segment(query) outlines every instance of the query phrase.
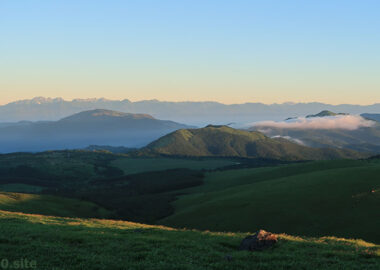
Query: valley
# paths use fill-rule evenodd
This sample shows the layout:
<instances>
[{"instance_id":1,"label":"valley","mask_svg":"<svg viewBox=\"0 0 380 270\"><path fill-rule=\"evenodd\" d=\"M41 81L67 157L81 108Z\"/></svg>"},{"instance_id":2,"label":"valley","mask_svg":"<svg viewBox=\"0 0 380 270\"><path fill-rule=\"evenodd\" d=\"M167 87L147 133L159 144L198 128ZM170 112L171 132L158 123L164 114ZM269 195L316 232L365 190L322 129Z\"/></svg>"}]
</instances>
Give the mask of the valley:
<instances>
[{"instance_id":1,"label":"valley","mask_svg":"<svg viewBox=\"0 0 380 270\"><path fill-rule=\"evenodd\" d=\"M39 214L48 214L62 216L101 217L156 224L161 224L173 227L220 231L240 231L244 232L264 228L277 233L286 233L316 237L331 235L348 238L359 238L374 242L380 243L377 231L380 218L377 210L380 203L380 188L377 177L380 173L380 159L288 162L268 160L221 158L178 158L174 161L168 157L142 158L106 153L82 151L64 151L35 154L14 154L1 156L2 164L0 179L0 186L3 190L0 206L2 210ZM31 197L12 202L3 198L12 197L11 192L35 193L35 195L18 195ZM84 211L74 212L60 210L59 205L69 210L72 205L79 205ZM18 175L11 167L17 168Z\"/></svg>"}]
</instances>

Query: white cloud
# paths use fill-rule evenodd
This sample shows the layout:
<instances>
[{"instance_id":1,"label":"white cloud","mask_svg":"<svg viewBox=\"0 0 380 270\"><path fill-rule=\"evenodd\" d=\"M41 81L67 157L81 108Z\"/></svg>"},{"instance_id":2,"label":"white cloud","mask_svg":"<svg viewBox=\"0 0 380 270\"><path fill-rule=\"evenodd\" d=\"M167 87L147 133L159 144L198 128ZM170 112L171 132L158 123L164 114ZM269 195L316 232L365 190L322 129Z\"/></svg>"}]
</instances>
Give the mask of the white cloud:
<instances>
[{"instance_id":1,"label":"white cloud","mask_svg":"<svg viewBox=\"0 0 380 270\"><path fill-rule=\"evenodd\" d=\"M302 140L288 136L283 136L277 135L272 137L273 138L283 138L298 144L306 146L304 145L306 145Z\"/></svg>"},{"instance_id":2,"label":"white cloud","mask_svg":"<svg viewBox=\"0 0 380 270\"><path fill-rule=\"evenodd\" d=\"M270 128L293 129L336 129L351 130L355 130L362 127L370 127L375 125L375 122L370 120L364 119L363 117L355 115L340 115L338 116L323 117L303 118L297 118L284 121L280 122L270 121L257 122L250 125L261 129Z\"/></svg>"}]
</instances>

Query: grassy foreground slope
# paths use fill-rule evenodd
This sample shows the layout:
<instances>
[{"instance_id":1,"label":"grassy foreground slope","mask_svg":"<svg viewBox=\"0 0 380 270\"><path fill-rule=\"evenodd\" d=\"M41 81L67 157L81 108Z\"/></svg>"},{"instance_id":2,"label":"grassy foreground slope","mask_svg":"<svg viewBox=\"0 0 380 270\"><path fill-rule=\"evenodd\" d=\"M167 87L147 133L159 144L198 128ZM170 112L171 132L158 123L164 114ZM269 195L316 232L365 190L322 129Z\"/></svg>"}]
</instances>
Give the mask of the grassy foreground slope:
<instances>
[{"instance_id":1,"label":"grassy foreground slope","mask_svg":"<svg viewBox=\"0 0 380 270\"><path fill-rule=\"evenodd\" d=\"M175 210L174 214L164 219L160 223L170 226L223 231L249 231L265 228L270 231L278 233L284 232L292 234L314 236L332 235L350 238L359 238L374 242L380 243L380 236L379 232L380 224L380 159L372 160L358 160L324 161L287 165L269 168L261 168L213 172L206 174L203 185L187 190L174 204Z\"/></svg>"},{"instance_id":2,"label":"grassy foreground slope","mask_svg":"<svg viewBox=\"0 0 380 270\"><path fill-rule=\"evenodd\" d=\"M359 240L348 240L330 237L318 238L307 238L295 237L283 234L279 235L279 242L274 248L260 252L238 251L239 242L247 235L238 233L219 233L179 230L158 226L152 226L122 221L52 217L0 211L0 252L2 259L12 263L21 258L36 262L37 269L159 269L167 270L174 269L198 270L205 269L343 269L380 269L380 246Z\"/></svg>"},{"instance_id":3,"label":"grassy foreground slope","mask_svg":"<svg viewBox=\"0 0 380 270\"><path fill-rule=\"evenodd\" d=\"M357 158L364 157L367 155L350 150L331 148L326 148L320 149L303 146L281 138L270 138L259 132L253 131L246 131L234 129L227 126L210 126L204 128L194 129L181 129L160 138L138 152L141 155L159 155L200 157L205 156L232 157L261 158L285 160L323 160L347 158Z\"/></svg>"}]
</instances>

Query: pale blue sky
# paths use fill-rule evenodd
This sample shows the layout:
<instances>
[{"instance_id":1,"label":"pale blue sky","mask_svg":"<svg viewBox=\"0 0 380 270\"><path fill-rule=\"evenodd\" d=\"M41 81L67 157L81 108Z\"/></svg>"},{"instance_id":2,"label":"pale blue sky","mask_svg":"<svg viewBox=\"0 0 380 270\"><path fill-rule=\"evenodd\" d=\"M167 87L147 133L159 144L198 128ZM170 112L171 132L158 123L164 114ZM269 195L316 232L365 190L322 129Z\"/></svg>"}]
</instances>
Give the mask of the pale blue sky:
<instances>
[{"instance_id":1,"label":"pale blue sky","mask_svg":"<svg viewBox=\"0 0 380 270\"><path fill-rule=\"evenodd\" d=\"M205 0L149 1L140 0L132 1L77 1L0 0L0 103L37 96L72 98L103 97L115 99L212 100L228 103L259 102L269 103L291 101L366 104L380 102L380 1L329 0L307 1L270 0L254 1L209 1Z\"/></svg>"}]
</instances>

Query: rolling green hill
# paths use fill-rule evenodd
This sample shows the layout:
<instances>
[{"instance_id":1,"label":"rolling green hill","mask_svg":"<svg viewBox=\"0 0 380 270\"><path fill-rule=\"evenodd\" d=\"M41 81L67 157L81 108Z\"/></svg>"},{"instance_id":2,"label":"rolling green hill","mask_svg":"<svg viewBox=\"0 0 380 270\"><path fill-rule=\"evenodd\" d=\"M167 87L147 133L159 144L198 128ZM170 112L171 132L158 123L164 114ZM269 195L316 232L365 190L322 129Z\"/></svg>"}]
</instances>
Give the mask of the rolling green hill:
<instances>
[{"instance_id":1,"label":"rolling green hill","mask_svg":"<svg viewBox=\"0 0 380 270\"><path fill-rule=\"evenodd\" d=\"M222 231L248 231L263 228L279 233L284 232L292 234L314 236L332 235L341 237L358 238L380 243L380 214L379 210L380 204L380 159L366 160L322 161L288 165L275 167L234 170L207 173L202 185L183 191L183 195L174 203L174 214L161 220L160 224L171 226Z\"/></svg>"},{"instance_id":2,"label":"rolling green hill","mask_svg":"<svg viewBox=\"0 0 380 270\"><path fill-rule=\"evenodd\" d=\"M182 129L169 134L153 142L139 152L140 155L158 155L181 156L213 156L236 157L262 158L288 160L317 160L347 158L357 158L367 156L353 151L336 149L331 148L317 149L302 146L281 138L275 139L270 138L259 132L238 130L225 126L210 126L204 128L196 129Z\"/></svg>"},{"instance_id":3,"label":"rolling green hill","mask_svg":"<svg viewBox=\"0 0 380 270\"><path fill-rule=\"evenodd\" d=\"M68 218L23 214L0 211L0 252L2 261L10 266L20 265L21 260L35 264L37 269L105 269L184 270L259 269L264 270L307 269L362 269L375 270L380 268L380 246L359 240L348 240L331 237L315 238L296 237L283 234L279 235L279 241L275 247L261 252L238 251L241 240L247 235L240 233L218 233L189 230L180 230L159 226L151 226L123 221Z\"/></svg>"}]
</instances>

